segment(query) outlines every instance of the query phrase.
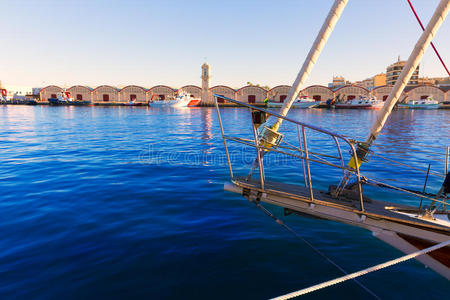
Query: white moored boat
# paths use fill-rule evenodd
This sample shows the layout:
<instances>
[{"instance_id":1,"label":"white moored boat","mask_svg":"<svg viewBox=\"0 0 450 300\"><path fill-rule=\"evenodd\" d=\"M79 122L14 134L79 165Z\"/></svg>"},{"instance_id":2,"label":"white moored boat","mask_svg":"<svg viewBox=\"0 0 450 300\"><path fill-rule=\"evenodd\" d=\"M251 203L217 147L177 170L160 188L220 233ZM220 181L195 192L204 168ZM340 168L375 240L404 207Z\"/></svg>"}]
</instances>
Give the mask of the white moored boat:
<instances>
[{"instance_id":1,"label":"white moored boat","mask_svg":"<svg viewBox=\"0 0 450 300\"><path fill-rule=\"evenodd\" d=\"M316 106L317 104L321 102L318 102L313 99L311 99L306 96L302 96L299 98L295 99L293 103L292 104L291 108L312 108ZM283 106L283 102L278 102L271 101L267 102L267 107L276 108L280 108Z\"/></svg>"},{"instance_id":2,"label":"white moored boat","mask_svg":"<svg viewBox=\"0 0 450 300\"><path fill-rule=\"evenodd\" d=\"M158 107L158 106L177 107L183 107L194 106L198 104L199 100L193 97L184 91L183 90L179 90L175 98L173 99L157 100L153 100L149 102L149 106L153 106Z\"/></svg>"},{"instance_id":3,"label":"white moored boat","mask_svg":"<svg viewBox=\"0 0 450 300\"><path fill-rule=\"evenodd\" d=\"M423 109L438 109L439 107L439 102L433 99L433 97L427 97L426 99L416 100L409 100L405 103L402 103L398 104L398 107L401 108Z\"/></svg>"},{"instance_id":4,"label":"white moored boat","mask_svg":"<svg viewBox=\"0 0 450 300\"><path fill-rule=\"evenodd\" d=\"M359 99L353 99L340 102L336 102L334 105L335 108L342 109L342 108L349 109L380 109L383 105L383 101L378 100L374 97L361 96Z\"/></svg>"}]
</instances>

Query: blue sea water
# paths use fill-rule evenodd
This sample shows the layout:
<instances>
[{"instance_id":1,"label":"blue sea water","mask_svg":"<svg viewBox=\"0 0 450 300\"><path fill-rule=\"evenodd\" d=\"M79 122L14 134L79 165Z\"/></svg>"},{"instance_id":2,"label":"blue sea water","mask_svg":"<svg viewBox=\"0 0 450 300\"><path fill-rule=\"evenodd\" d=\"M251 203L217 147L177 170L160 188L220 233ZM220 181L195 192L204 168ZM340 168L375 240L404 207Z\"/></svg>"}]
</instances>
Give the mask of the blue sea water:
<instances>
[{"instance_id":1,"label":"blue sea water","mask_svg":"<svg viewBox=\"0 0 450 300\"><path fill-rule=\"evenodd\" d=\"M163 109L140 107L91 107L1 106L0 115L0 299L263 299L270 298L340 276L338 270L240 196L223 191L223 185L229 178L216 112L213 108ZM400 256L400 252L378 240L365 230L333 222L283 215L281 209L266 205L301 235L349 272L358 270ZM428 159L444 153L444 146L450 146L450 111L437 110L433 111L394 111L375 148L377 154L392 154L400 158L407 157L418 167L426 168ZM416 261L409 261L360 278L362 283L383 299L446 299L450 292L450 285L448 281ZM373 111L292 110L290 117L363 140L377 114ZM386 171L381 169L379 160L375 156L365 171L401 185L409 184L420 190L425 174L392 167ZM372 297L352 281L308 295L312 299L348 298L367 299ZM245 109L227 108L221 110L226 129L238 135L247 130L249 115ZM275 179L293 181L301 167L293 165L289 162L269 164ZM315 166L312 176L319 188L339 178ZM253 158L236 162L236 170L244 171ZM442 158L432 165L432 170L443 173ZM430 181L430 192L439 186L440 182ZM402 201L397 194L385 200ZM253 152L239 148L244 154Z\"/></svg>"}]
</instances>

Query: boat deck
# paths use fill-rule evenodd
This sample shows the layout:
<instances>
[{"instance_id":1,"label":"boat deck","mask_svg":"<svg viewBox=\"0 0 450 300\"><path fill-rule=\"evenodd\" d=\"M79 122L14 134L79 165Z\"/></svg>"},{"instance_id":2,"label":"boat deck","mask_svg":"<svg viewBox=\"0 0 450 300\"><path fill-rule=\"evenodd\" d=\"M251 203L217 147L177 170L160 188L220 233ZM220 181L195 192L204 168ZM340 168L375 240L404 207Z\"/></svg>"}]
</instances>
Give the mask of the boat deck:
<instances>
[{"instance_id":1,"label":"boat deck","mask_svg":"<svg viewBox=\"0 0 450 300\"><path fill-rule=\"evenodd\" d=\"M261 188L260 181L256 179L250 179L248 182L246 178L241 177L233 178L233 183L242 188L253 190L279 197L310 203L331 207L379 218L385 219L396 222L407 223L413 223L417 225L433 228L446 231L450 234L450 227L438 224L422 219L415 218L410 216L392 211L395 209L404 211L417 212L417 207L384 201L374 200L364 196L364 211L360 211L360 201L347 198L334 198L329 192L316 189L313 189L314 200L310 200L309 188L303 186L283 183L270 181L265 181L264 191Z\"/></svg>"}]
</instances>

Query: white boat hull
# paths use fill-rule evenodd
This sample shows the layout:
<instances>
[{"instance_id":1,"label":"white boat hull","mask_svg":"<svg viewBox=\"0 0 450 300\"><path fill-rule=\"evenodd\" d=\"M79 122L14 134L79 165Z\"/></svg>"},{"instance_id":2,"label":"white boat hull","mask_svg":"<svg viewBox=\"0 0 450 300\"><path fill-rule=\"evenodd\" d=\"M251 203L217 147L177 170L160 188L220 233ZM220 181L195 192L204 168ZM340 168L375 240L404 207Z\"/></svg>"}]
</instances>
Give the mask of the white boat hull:
<instances>
[{"instance_id":1,"label":"white boat hull","mask_svg":"<svg viewBox=\"0 0 450 300\"><path fill-rule=\"evenodd\" d=\"M407 254L420 250L424 248L420 247L420 243L433 245L449 240L450 234L447 230L436 227L431 223L429 227L414 223L414 220L410 221L403 221L395 218L395 211L393 216L380 218L380 214L370 213L371 206L378 206L383 202L372 200L374 203L365 203L367 212L363 214L359 211L335 204L331 205L329 203L319 200L314 200L314 202L307 198L298 197L291 194L282 194L267 192L261 194L260 201L268 203L288 209L293 212L300 214L312 216L322 219L326 219L364 228L371 231L373 235ZM441 255L445 259L437 259L431 254L424 255L417 258L417 259L440 274L450 280L450 247L446 247L441 250ZM240 181L230 184L225 184L225 190L241 194L243 194L245 184ZM256 192L260 188L249 185L249 189ZM412 243L411 240L418 240L418 243ZM319 190L314 193L319 195Z\"/></svg>"},{"instance_id":2,"label":"white boat hull","mask_svg":"<svg viewBox=\"0 0 450 300\"><path fill-rule=\"evenodd\" d=\"M439 104L398 104L399 109L400 108L413 109L437 109L439 108Z\"/></svg>"},{"instance_id":3,"label":"white boat hull","mask_svg":"<svg viewBox=\"0 0 450 300\"><path fill-rule=\"evenodd\" d=\"M190 101L191 101L190 99L184 100L178 100L174 99L176 100L161 100L157 101L149 102L149 106L160 107L187 107Z\"/></svg>"}]
</instances>

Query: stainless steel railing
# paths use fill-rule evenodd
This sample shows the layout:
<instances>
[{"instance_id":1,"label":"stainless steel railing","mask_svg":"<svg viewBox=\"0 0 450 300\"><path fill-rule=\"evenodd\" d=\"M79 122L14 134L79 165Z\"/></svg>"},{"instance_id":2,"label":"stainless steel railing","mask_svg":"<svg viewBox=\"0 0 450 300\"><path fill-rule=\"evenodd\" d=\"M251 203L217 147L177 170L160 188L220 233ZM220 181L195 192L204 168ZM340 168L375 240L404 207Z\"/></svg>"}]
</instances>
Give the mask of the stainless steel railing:
<instances>
[{"instance_id":1,"label":"stainless steel railing","mask_svg":"<svg viewBox=\"0 0 450 300\"><path fill-rule=\"evenodd\" d=\"M231 160L230 153L227 142L236 142L256 149L256 159L248 177L250 178L255 168L259 168L260 188L264 191L266 183L263 158L266 153L273 152L294 157L301 160L304 185L308 189L310 202L314 202L314 193L312 181L312 173L310 163L315 163L342 170L342 178L341 183L337 186L335 196L338 196L350 175L356 178L357 191L359 199L360 210L364 212L364 200L362 186L364 184L371 183L382 187L396 190L432 202L437 202L447 210L446 200L442 201L421 192L412 191L408 189L396 187L387 183L361 175L358 164L355 164L355 168L350 168L345 160L352 158L356 161L359 159L356 150L356 146L358 142L345 136L338 134L332 132L316 126L297 121L274 112L229 98L220 95L214 94L215 104L226 155L229 172L232 180L235 178ZM217 97L236 105L248 109L253 113L265 114L269 118L282 118L287 124L291 124L295 126L297 137L297 145L290 144L285 138L270 147L262 143L261 144L263 132L251 117L253 138L245 138L228 135L225 132ZM309 148L307 132L310 131L324 135L329 137L335 149L336 156L322 151L313 151ZM348 147L350 156L345 158L343 154L343 148ZM445 160L445 165L448 166L448 151ZM444 177L441 175L429 173L441 177ZM376 155L384 159L389 159Z\"/></svg>"},{"instance_id":2,"label":"stainless steel railing","mask_svg":"<svg viewBox=\"0 0 450 300\"><path fill-rule=\"evenodd\" d=\"M231 178L234 179L233 169L230 157L227 141L236 142L256 148L256 162L259 170L261 190L265 190L265 174L263 162L264 153L275 152L301 159L302 163L304 182L309 191L309 195L310 201L314 202L314 195L312 181L310 162L314 162L343 170L343 172L356 175L359 196L360 210L364 212L364 207L361 178L359 168L356 164L356 169L352 169L345 164L341 149L340 142L345 143L350 149L351 156L357 161L357 155L354 141L346 137L315 126L294 120L274 112L229 98L220 95L214 94L215 104L226 154L229 171ZM282 118L283 120L296 126L298 141L298 146L289 144L286 140L269 148L261 144L261 132L252 119L253 140L229 136L225 134L217 97L227 101L249 109L253 112L258 112L276 118ZM309 150L307 140L307 133L306 129L329 136L335 145L337 153L337 156ZM340 164L326 160L330 158L337 159Z\"/></svg>"}]
</instances>

